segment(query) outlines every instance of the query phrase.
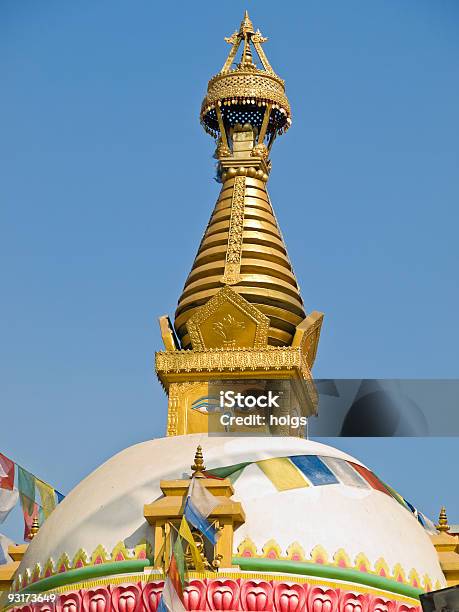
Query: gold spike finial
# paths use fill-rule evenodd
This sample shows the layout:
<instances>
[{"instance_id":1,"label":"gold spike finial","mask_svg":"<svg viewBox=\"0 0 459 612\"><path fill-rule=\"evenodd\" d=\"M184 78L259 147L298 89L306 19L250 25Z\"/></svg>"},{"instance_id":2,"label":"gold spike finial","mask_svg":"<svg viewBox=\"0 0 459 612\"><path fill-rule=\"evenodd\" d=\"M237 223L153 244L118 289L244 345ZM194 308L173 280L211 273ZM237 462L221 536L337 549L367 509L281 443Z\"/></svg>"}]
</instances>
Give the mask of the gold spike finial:
<instances>
[{"instance_id":1,"label":"gold spike finial","mask_svg":"<svg viewBox=\"0 0 459 612\"><path fill-rule=\"evenodd\" d=\"M203 448L199 445L197 448L194 459L194 463L191 467L193 472L192 477L201 478L205 478L203 472L206 468L204 464L202 449Z\"/></svg>"},{"instance_id":2,"label":"gold spike finial","mask_svg":"<svg viewBox=\"0 0 459 612\"><path fill-rule=\"evenodd\" d=\"M436 527L440 532L448 532L450 528L447 517L446 510L445 506L442 506L440 511L438 525L437 523Z\"/></svg>"},{"instance_id":3,"label":"gold spike finial","mask_svg":"<svg viewBox=\"0 0 459 612\"><path fill-rule=\"evenodd\" d=\"M244 18L243 19L240 26L240 31L239 31L242 36L244 36L247 34L254 34L255 32L253 25L249 17L248 12L249 11L245 10Z\"/></svg>"},{"instance_id":4,"label":"gold spike finial","mask_svg":"<svg viewBox=\"0 0 459 612\"><path fill-rule=\"evenodd\" d=\"M39 516L35 516L32 523L29 533L29 540L33 540L33 539L36 535L38 532L40 527L38 517Z\"/></svg>"}]
</instances>

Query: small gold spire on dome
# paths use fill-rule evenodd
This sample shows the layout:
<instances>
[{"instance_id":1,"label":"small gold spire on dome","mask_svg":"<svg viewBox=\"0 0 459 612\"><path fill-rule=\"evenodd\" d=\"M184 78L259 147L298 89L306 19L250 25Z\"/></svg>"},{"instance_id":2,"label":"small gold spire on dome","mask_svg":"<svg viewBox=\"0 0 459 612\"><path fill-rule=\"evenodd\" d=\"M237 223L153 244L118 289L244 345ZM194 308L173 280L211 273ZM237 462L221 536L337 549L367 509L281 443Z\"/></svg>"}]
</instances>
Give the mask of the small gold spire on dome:
<instances>
[{"instance_id":1,"label":"small gold spire on dome","mask_svg":"<svg viewBox=\"0 0 459 612\"><path fill-rule=\"evenodd\" d=\"M445 506L442 506L440 512L439 517L439 521L436 527L440 532L448 532L450 528L447 517L446 510Z\"/></svg>"},{"instance_id":2,"label":"small gold spire on dome","mask_svg":"<svg viewBox=\"0 0 459 612\"><path fill-rule=\"evenodd\" d=\"M194 459L194 463L191 467L193 472L192 477L201 478L205 478L203 472L206 468L203 458L202 447L199 445L197 448Z\"/></svg>"},{"instance_id":3,"label":"small gold spire on dome","mask_svg":"<svg viewBox=\"0 0 459 612\"><path fill-rule=\"evenodd\" d=\"M35 516L32 523L29 533L29 540L33 540L36 535L38 532L40 527L39 523L38 516Z\"/></svg>"}]
</instances>

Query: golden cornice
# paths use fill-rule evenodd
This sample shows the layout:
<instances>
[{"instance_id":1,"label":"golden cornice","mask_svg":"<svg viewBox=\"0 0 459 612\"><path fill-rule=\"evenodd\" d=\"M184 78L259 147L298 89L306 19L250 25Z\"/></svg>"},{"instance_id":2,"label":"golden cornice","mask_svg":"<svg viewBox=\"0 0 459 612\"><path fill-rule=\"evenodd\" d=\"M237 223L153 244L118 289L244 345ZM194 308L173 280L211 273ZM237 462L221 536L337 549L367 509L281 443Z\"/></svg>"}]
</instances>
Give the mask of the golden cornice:
<instances>
[{"instance_id":1,"label":"golden cornice","mask_svg":"<svg viewBox=\"0 0 459 612\"><path fill-rule=\"evenodd\" d=\"M312 381L310 369L300 347L279 347L270 346L263 348L237 348L227 349L221 348L205 350L188 350L160 351L155 353L155 365L157 374L164 387L167 389L170 383L184 380L183 375L187 376L187 380L206 380L218 378L223 374L230 374L233 378L247 372L251 374L262 374L264 378L282 378L281 373L288 377L295 373L299 375L303 380Z\"/></svg>"},{"instance_id":2,"label":"golden cornice","mask_svg":"<svg viewBox=\"0 0 459 612\"><path fill-rule=\"evenodd\" d=\"M290 104L286 95L284 81L278 77L257 69L251 70L237 68L233 71L223 74L218 74L211 78L208 85L208 90L201 107L201 117L212 109L217 104L221 106L230 102L234 103L238 100L245 105L251 101L260 107L265 106L269 102L279 106L279 108L287 118L291 116Z\"/></svg>"}]
</instances>

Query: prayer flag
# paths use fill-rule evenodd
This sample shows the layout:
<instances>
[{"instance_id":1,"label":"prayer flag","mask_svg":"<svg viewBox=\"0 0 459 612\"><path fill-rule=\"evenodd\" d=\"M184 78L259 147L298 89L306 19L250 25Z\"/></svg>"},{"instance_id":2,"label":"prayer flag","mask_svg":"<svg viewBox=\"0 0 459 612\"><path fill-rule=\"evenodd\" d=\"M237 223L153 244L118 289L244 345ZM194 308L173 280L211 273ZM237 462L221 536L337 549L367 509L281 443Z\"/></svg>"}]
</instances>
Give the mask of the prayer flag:
<instances>
[{"instance_id":1,"label":"prayer flag","mask_svg":"<svg viewBox=\"0 0 459 612\"><path fill-rule=\"evenodd\" d=\"M29 472L20 466L18 466L18 488L21 495L21 503L23 503L23 508L26 507L29 515L33 512L33 508L35 501L35 487L36 481L35 477ZM28 504L25 507L24 504Z\"/></svg>"},{"instance_id":2,"label":"prayer flag","mask_svg":"<svg viewBox=\"0 0 459 612\"><path fill-rule=\"evenodd\" d=\"M308 487L309 484L304 477L287 457L277 457L269 459L257 461L256 463L269 479L278 491L283 491L298 488Z\"/></svg>"},{"instance_id":3,"label":"prayer flag","mask_svg":"<svg viewBox=\"0 0 459 612\"><path fill-rule=\"evenodd\" d=\"M332 484L337 484L339 481L328 467L321 461L319 457L312 455L303 455L299 456L291 456L290 459L295 466L303 473L312 484L318 486Z\"/></svg>"},{"instance_id":4,"label":"prayer flag","mask_svg":"<svg viewBox=\"0 0 459 612\"><path fill-rule=\"evenodd\" d=\"M390 496L390 493L380 480L368 469L358 464L352 462L348 462L368 483L373 489L377 490L386 494Z\"/></svg>"},{"instance_id":5,"label":"prayer flag","mask_svg":"<svg viewBox=\"0 0 459 612\"><path fill-rule=\"evenodd\" d=\"M158 605L157 612L186 612L183 602L183 588L174 553L173 552L167 576L164 585L160 601Z\"/></svg>"},{"instance_id":6,"label":"prayer flag","mask_svg":"<svg viewBox=\"0 0 459 612\"><path fill-rule=\"evenodd\" d=\"M204 564L188 524L185 517L182 517L182 519L179 531L179 535L188 543L196 571L204 571L205 569Z\"/></svg>"},{"instance_id":7,"label":"prayer flag","mask_svg":"<svg viewBox=\"0 0 459 612\"><path fill-rule=\"evenodd\" d=\"M425 529L428 533L432 535L437 535L438 531L434 523L427 517L422 513L418 511L418 516L422 517L424 523L423 525Z\"/></svg>"},{"instance_id":8,"label":"prayer flag","mask_svg":"<svg viewBox=\"0 0 459 612\"><path fill-rule=\"evenodd\" d=\"M189 522L214 544L216 543L218 536L217 532L213 526L207 521L207 517L219 504L218 500L210 493L206 489L197 478L193 478L190 485L186 502L185 507L184 515Z\"/></svg>"},{"instance_id":9,"label":"prayer flag","mask_svg":"<svg viewBox=\"0 0 459 612\"><path fill-rule=\"evenodd\" d=\"M12 558L9 556L8 551L10 545L13 544L12 540L1 534L0 535L0 565L6 564L12 562Z\"/></svg>"},{"instance_id":10,"label":"prayer flag","mask_svg":"<svg viewBox=\"0 0 459 612\"><path fill-rule=\"evenodd\" d=\"M1 453L0 454L0 488L5 489L14 490L14 462Z\"/></svg>"},{"instance_id":11,"label":"prayer flag","mask_svg":"<svg viewBox=\"0 0 459 612\"><path fill-rule=\"evenodd\" d=\"M7 489L0 489L0 524L4 522L11 511L16 505L18 501L19 495L18 491L15 489L11 490Z\"/></svg>"},{"instance_id":12,"label":"prayer flag","mask_svg":"<svg viewBox=\"0 0 459 612\"><path fill-rule=\"evenodd\" d=\"M55 493L54 489L48 484L36 478L36 485L40 493L41 505L43 509L43 513L45 520L49 516L56 506L56 502Z\"/></svg>"},{"instance_id":13,"label":"prayer flag","mask_svg":"<svg viewBox=\"0 0 459 612\"><path fill-rule=\"evenodd\" d=\"M331 457L323 457L322 455L321 459L335 475L342 484L359 488L364 488L368 489L369 487L367 483L345 460Z\"/></svg>"},{"instance_id":14,"label":"prayer flag","mask_svg":"<svg viewBox=\"0 0 459 612\"><path fill-rule=\"evenodd\" d=\"M382 483L390 493L394 499L398 502L406 509L408 509L406 504L402 496L398 494L395 490L386 483L382 481L381 480Z\"/></svg>"},{"instance_id":15,"label":"prayer flag","mask_svg":"<svg viewBox=\"0 0 459 612\"><path fill-rule=\"evenodd\" d=\"M57 499L57 503L60 504L63 500L66 497L63 494L56 490L55 492L56 494Z\"/></svg>"},{"instance_id":16,"label":"prayer flag","mask_svg":"<svg viewBox=\"0 0 459 612\"><path fill-rule=\"evenodd\" d=\"M231 481L231 476L236 473L240 472L248 465L252 462L242 462L244 463L234 464L234 465L217 468L210 469L205 472L206 476L211 477L222 478L220 479L229 478Z\"/></svg>"},{"instance_id":17,"label":"prayer flag","mask_svg":"<svg viewBox=\"0 0 459 612\"><path fill-rule=\"evenodd\" d=\"M182 542L180 535L178 535L174 544L173 550L173 554L175 558L178 573L180 578L180 582L183 590L185 575L185 559Z\"/></svg>"}]
</instances>

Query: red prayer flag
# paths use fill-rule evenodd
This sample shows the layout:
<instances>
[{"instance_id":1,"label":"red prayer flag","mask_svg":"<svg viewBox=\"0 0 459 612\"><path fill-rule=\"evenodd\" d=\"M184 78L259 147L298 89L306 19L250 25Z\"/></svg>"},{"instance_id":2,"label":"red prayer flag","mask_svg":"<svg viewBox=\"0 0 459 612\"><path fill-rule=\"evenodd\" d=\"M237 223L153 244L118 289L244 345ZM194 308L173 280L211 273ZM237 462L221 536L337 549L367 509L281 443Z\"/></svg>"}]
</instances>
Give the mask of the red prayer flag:
<instances>
[{"instance_id":1,"label":"red prayer flag","mask_svg":"<svg viewBox=\"0 0 459 612\"><path fill-rule=\"evenodd\" d=\"M183 588L180 577L175 556L176 555L172 554L168 571L168 575L181 601L183 602Z\"/></svg>"},{"instance_id":2,"label":"red prayer flag","mask_svg":"<svg viewBox=\"0 0 459 612\"><path fill-rule=\"evenodd\" d=\"M15 463L0 452L0 488L12 490L14 489Z\"/></svg>"},{"instance_id":3,"label":"red prayer flag","mask_svg":"<svg viewBox=\"0 0 459 612\"><path fill-rule=\"evenodd\" d=\"M368 483L371 487L384 493L392 497L389 491L384 485L371 471L364 467L358 464L352 462L348 462Z\"/></svg>"},{"instance_id":4,"label":"red prayer flag","mask_svg":"<svg viewBox=\"0 0 459 612\"><path fill-rule=\"evenodd\" d=\"M226 479L224 477L220 477L213 474L209 472L205 471L203 471L203 475L204 474L206 478L210 479L221 480L219 481L224 480Z\"/></svg>"}]
</instances>

